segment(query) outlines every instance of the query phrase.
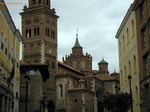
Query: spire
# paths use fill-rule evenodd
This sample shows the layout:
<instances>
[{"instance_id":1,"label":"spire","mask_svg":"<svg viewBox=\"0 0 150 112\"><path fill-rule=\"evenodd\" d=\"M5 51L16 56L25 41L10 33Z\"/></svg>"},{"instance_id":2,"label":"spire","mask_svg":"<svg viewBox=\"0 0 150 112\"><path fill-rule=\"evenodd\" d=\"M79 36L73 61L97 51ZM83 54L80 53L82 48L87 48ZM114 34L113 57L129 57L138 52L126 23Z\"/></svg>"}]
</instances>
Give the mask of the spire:
<instances>
[{"instance_id":1,"label":"spire","mask_svg":"<svg viewBox=\"0 0 150 112\"><path fill-rule=\"evenodd\" d=\"M76 40L75 44L73 48L81 47L80 44L78 40L78 27L77 29Z\"/></svg>"},{"instance_id":2,"label":"spire","mask_svg":"<svg viewBox=\"0 0 150 112\"><path fill-rule=\"evenodd\" d=\"M108 62L104 60L104 56L102 59L98 64L108 64Z\"/></svg>"}]
</instances>

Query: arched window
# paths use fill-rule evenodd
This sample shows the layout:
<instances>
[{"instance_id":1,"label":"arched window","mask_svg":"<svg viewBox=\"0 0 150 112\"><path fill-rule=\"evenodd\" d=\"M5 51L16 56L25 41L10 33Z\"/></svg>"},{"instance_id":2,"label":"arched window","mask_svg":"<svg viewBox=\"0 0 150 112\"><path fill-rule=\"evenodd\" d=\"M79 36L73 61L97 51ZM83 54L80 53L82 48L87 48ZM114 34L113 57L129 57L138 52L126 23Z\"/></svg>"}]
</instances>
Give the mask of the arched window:
<instances>
[{"instance_id":1,"label":"arched window","mask_svg":"<svg viewBox=\"0 0 150 112\"><path fill-rule=\"evenodd\" d=\"M38 26L37 31L37 35L39 36L40 35L40 31Z\"/></svg>"},{"instance_id":2,"label":"arched window","mask_svg":"<svg viewBox=\"0 0 150 112\"><path fill-rule=\"evenodd\" d=\"M45 34L47 37L47 28L45 28Z\"/></svg>"},{"instance_id":3,"label":"arched window","mask_svg":"<svg viewBox=\"0 0 150 112\"><path fill-rule=\"evenodd\" d=\"M48 31L48 38L50 36L50 32L48 28L47 33Z\"/></svg>"},{"instance_id":4,"label":"arched window","mask_svg":"<svg viewBox=\"0 0 150 112\"><path fill-rule=\"evenodd\" d=\"M77 61L73 61L72 66L73 68L77 68Z\"/></svg>"},{"instance_id":5,"label":"arched window","mask_svg":"<svg viewBox=\"0 0 150 112\"><path fill-rule=\"evenodd\" d=\"M36 28L34 28L34 36L38 35L36 33Z\"/></svg>"},{"instance_id":6,"label":"arched window","mask_svg":"<svg viewBox=\"0 0 150 112\"><path fill-rule=\"evenodd\" d=\"M29 32L30 31L26 30L26 38L30 37L29 36Z\"/></svg>"},{"instance_id":7,"label":"arched window","mask_svg":"<svg viewBox=\"0 0 150 112\"><path fill-rule=\"evenodd\" d=\"M85 61L81 61L80 66L82 70L85 69Z\"/></svg>"}]
</instances>

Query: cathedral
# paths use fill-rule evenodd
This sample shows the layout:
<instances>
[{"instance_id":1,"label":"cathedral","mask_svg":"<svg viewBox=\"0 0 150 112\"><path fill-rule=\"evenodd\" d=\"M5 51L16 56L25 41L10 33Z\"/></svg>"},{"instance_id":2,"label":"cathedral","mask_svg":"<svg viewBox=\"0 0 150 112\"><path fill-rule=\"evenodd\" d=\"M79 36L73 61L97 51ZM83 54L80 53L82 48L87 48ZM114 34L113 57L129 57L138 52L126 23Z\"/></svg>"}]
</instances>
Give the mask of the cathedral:
<instances>
[{"instance_id":1,"label":"cathedral","mask_svg":"<svg viewBox=\"0 0 150 112\"><path fill-rule=\"evenodd\" d=\"M83 48L80 44L77 33L75 43L72 48L72 53L62 58L62 62L57 60L58 50L58 46L57 39L58 41L57 32L57 21L60 16L57 16L54 8L51 9L51 0L29 0L29 5L23 7L23 12L20 13L22 20L22 37L23 55L20 67L20 93L19 112L25 112L23 111L34 112L103 112L102 100L105 95L109 93L116 93L115 86L119 84L119 74L115 72L109 75L108 62L103 59L98 63L98 70L92 70L92 57L89 53L83 54Z\"/></svg>"}]
</instances>

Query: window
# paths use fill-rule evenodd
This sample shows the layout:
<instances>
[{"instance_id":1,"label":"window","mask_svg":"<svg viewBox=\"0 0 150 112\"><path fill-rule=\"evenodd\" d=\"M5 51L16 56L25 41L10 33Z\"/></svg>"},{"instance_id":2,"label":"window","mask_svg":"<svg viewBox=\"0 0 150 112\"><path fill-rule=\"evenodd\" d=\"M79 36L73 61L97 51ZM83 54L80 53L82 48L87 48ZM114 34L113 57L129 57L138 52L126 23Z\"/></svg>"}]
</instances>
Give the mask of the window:
<instances>
[{"instance_id":1,"label":"window","mask_svg":"<svg viewBox=\"0 0 150 112\"><path fill-rule=\"evenodd\" d=\"M48 0L46 0L47 6L49 4Z\"/></svg>"},{"instance_id":2,"label":"window","mask_svg":"<svg viewBox=\"0 0 150 112\"><path fill-rule=\"evenodd\" d=\"M124 67L125 79L126 81L127 76L126 67L125 65Z\"/></svg>"},{"instance_id":3,"label":"window","mask_svg":"<svg viewBox=\"0 0 150 112\"><path fill-rule=\"evenodd\" d=\"M123 74L121 69L121 81L120 81L122 85L123 81Z\"/></svg>"},{"instance_id":4,"label":"window","mask_svg":"<svg viewBox=\"0 0 150 112\"><path fill-rule=\"evenodd\" d=\"M136 60L136 56L134 56L134 71L136 74L136 62L137 64Z\"/></svg>"},{"instance_id":5,"label":"window","mask_svg":"<svg viewBox=\"0 0 150 112\"><path fill-rule=\"evenodd\" d=\"M5 39L5 55L7 55L7 54L8 49L7 51L8 47L7 49L8 45L8 41L9 40Z\"/></svg>"},{"instance_id":6,"label":"window","mask_svg":"<svg viewBox=\"0 0 150 112\"><path fill-rule=\"evenodd\" d=\"M34 28L34 36L39 36L40 32L39 27L35 27L37 28Z\"/></svg>"},{"instance_id":7,"label":"window","mask_svg":"<svg viewBox=\"0 0 150 112\"><path fill-rule=\"evenodd\" d=\"M34 36L36 36L36 28L34 28Z\"/></svg>"},{"instance_id":8,"label":"window","mask_svg":"<svg viewBox=\"0 0 150 112\"><path fill-rule=\"evenodd\" d=\"M131 73L131 62L129 60L129 76Z\"/></svg>"},{"instance_id":9,"label":"window","mask_svg":"<svg viewBox=\"0 0 150 112\"><path fill-rule=\"evenodd\" d=\"M135 100L136 100L135 103L137 104L139 99L138 95L139 89L138 91L138 86L136 84L135 89L136 96L134 97L136 97Z\"/></svg>"},{"instance_id":10,"label":"window","mask_svg":"<svg viewBox=\"0 0 150 112\"><path fill-rule=\"evenodd\" d=\"M81 65L80 64L82 71L84 68L85 70L85 61L81 61L81 64L80 62Z\"/></svg>"},{"instance_id":11,"label":"window","mask_svg":"<svg viewBox=\"0 0 150 112\"><path fill-rule=\"evenodd\" d=\"M4 47L4 36L3 32L1 32L1 36L0 40L1 46L0 46L3 51Z\"/></svg>"},{"instance_id":12,"label":"window","mask_svg":"<svg viewBox=\"0 0 150 112\"><path fill-rule=\"evenodd\" d=\"M146 26L141 32L142 41L142 45L144 48L147 44L146 29Z\"/></svg>"},{"instance_id":13,"label":"window","mask_svg":"<svg viewBox=\"0 0 150 112\"><path fill-rule=\"evenodd\" d=\"M31 29L27 29L26 32L26 38L31 37Z\"/></svg>"},{"instance_id":14,"label":"window","mask_svg":"<svg viewBox=\"0 0 150 112\"><path fill-rule=\"evenodd\" d=\"M33 22L35 23L39 23L39 18L37 17L38 18L34 18Z\"/></svg>"},{"instance_id":15,"label":"window","mask_svg":"<svg viewBox=\"0 0 150 112\"><path fill-rule=\"evenodd\" d=\"M78 102L78 100L76 99L74 99L74 102Z\"/></svg>"},{"instance_id":16,"label":"window","mask_svg":"<svg viewBox=\"0 0 150 112\"><path fill-rule=\"evenodd\" d=\"M123 43L122 41L123 45L123 50L125 46L125 42L124 35L123 36L122 39L123 37Z\"/></svg>"},{"instance_id":17,"label":"window","mask_svg":"<svg viewBox=\"0 0 150 112\"><path fill-rule=\"evenodd\" d=\"M2 69L0 67L0 74L2 74Z\"/></svg>"},{"instance_id":18,"label":"window","mask_svg":"<svg viewBox=\"0 0 150 112\"><path fill-rule=\"evenodd\" d=\"M51 38L55 39L55 31L51 30Z\"/></svg>"},{"instance_id":19,"label":"window","mask_svg":"<svg viewBox=\"0 0 150 112\"><path fill-rule=\"evenodd\" d=\"M36 0L33 0L32 3L35 4L36 4Z\"/></svg>"},{"instance_id":20,"label":"window","mask_svg":"<svg viewBox=\"0 0 150 112\"><path fill-rule=\"evenodd\" d=\"M30 25L31 23L31 19L27 19L26 21L25 19L25 25Z\"/></svg>"},{"instance_id":21,"label":"window","mask_svg":"<svg viewBox=\"0 0 150 112\"><path fill-rule=\"evenodd\" d=\"M127 36L127 45L129 42L129 29L127 27L127 32L126 30Z\"/></svg>"},{"instance_id":22,"label":"window","mask_svg":"<svg viewBox=\"0 0 150 112\"><path fill-rule=\"evenodd\" d=\"M50 32L49 28L46 28L45 31L45 35L49 37L50 36Z\"/></svg>"},{"instance_id":23,"label":"window","mask_svg":"<svg viewBox=\"0 0 150 112\"><path fill-rule=\"evenodd\" d=\"M119 54L121 54L121 50L122 46L121 47L121 42L119 40Z\"/></svg>"},{"instance_id":24,"label":"window","mask_svg":"<svg viewBox=\"0 0 150 112\"><path fill-rule=\"evenodd\" d=\"M72 66L74 67L72 68L77 68L77 61L73 61Z\"/></svg>"},{"instance_id":25,"label":"window","mask_svg":"<svg viewBox=\"0 0 150 112\"><path fill-rule=\"evenodd\" d=\"M144 4L142 4L140 5L140 9L139 13L141 21L144 19L144 14L145 16L144 11Z\"/></svg>"},{"instance_id":26,"label":"window","mask_svg":"<svg viewBox=\"0 0 150 112\"><path fill-rule=\"evenodd\" d=\"M63 97L63 88L62 84L59 85L60 89L60 97Z\"/></svg>"},{"instance_id":27,"label":"window","mask_svg":"<svg viewBox=\"0 0 150 112\"><path fill-rule=\"evenodd\" d=\"M39 36L40 35L40 31L38 26L37 31L37 35Z\"/></svg>"},{"instance_id":28,"label":"window","mask_svg":"<svg viewBox=\"0 0 150 112\"><path fill-rule=\"evenodd\" d=\"M132 29L132 38L135 33L134 26L134 22L133 19L131 23L132 27L131 25Z\"/></svg>"},{"instance_id":29,"label":"window","mask_svg":"<svg viewBox=\"0 0 150 112\"><path fill-rule=\"evenodd\" d=\"M145 76L148 76L149 75L148 70L148 66L149 58L149 54L148 54L144 56L143 59L144 63L143 61L144 66L144 70Z\"/></svg>"},{"instance_id":30,"label":"window","mask_svg":"<svg viewBox=\"0 0 150 112\"><path fill-rule=\"evenodd\" d=\"M49 28L47 32L48 32L48 36L49 38L50 34Z\"/></svg>"}]
</instances>

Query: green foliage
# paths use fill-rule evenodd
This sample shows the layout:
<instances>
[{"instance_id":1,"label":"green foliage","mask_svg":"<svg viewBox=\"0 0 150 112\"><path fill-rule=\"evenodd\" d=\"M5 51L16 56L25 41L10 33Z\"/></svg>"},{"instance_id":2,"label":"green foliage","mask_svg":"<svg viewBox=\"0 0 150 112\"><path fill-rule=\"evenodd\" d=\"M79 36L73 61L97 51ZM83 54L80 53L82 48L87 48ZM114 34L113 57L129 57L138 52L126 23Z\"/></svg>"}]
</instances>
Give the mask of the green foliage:
<instances>
[{"instance_id":1,"label":"green foliage","mask_svg":"<svg viewBox=\"0 0 150 112\"><path fill-rule=\"evenodd\" d=\"M108 94L108 95L104 97L103 102L103 107L105 108L110 112L127 112L129 110L130 106L130 102L131 102L130 98L130 94L126 93L118 93L117 95L115 94Z\"/></svg>"}]
</instances>

